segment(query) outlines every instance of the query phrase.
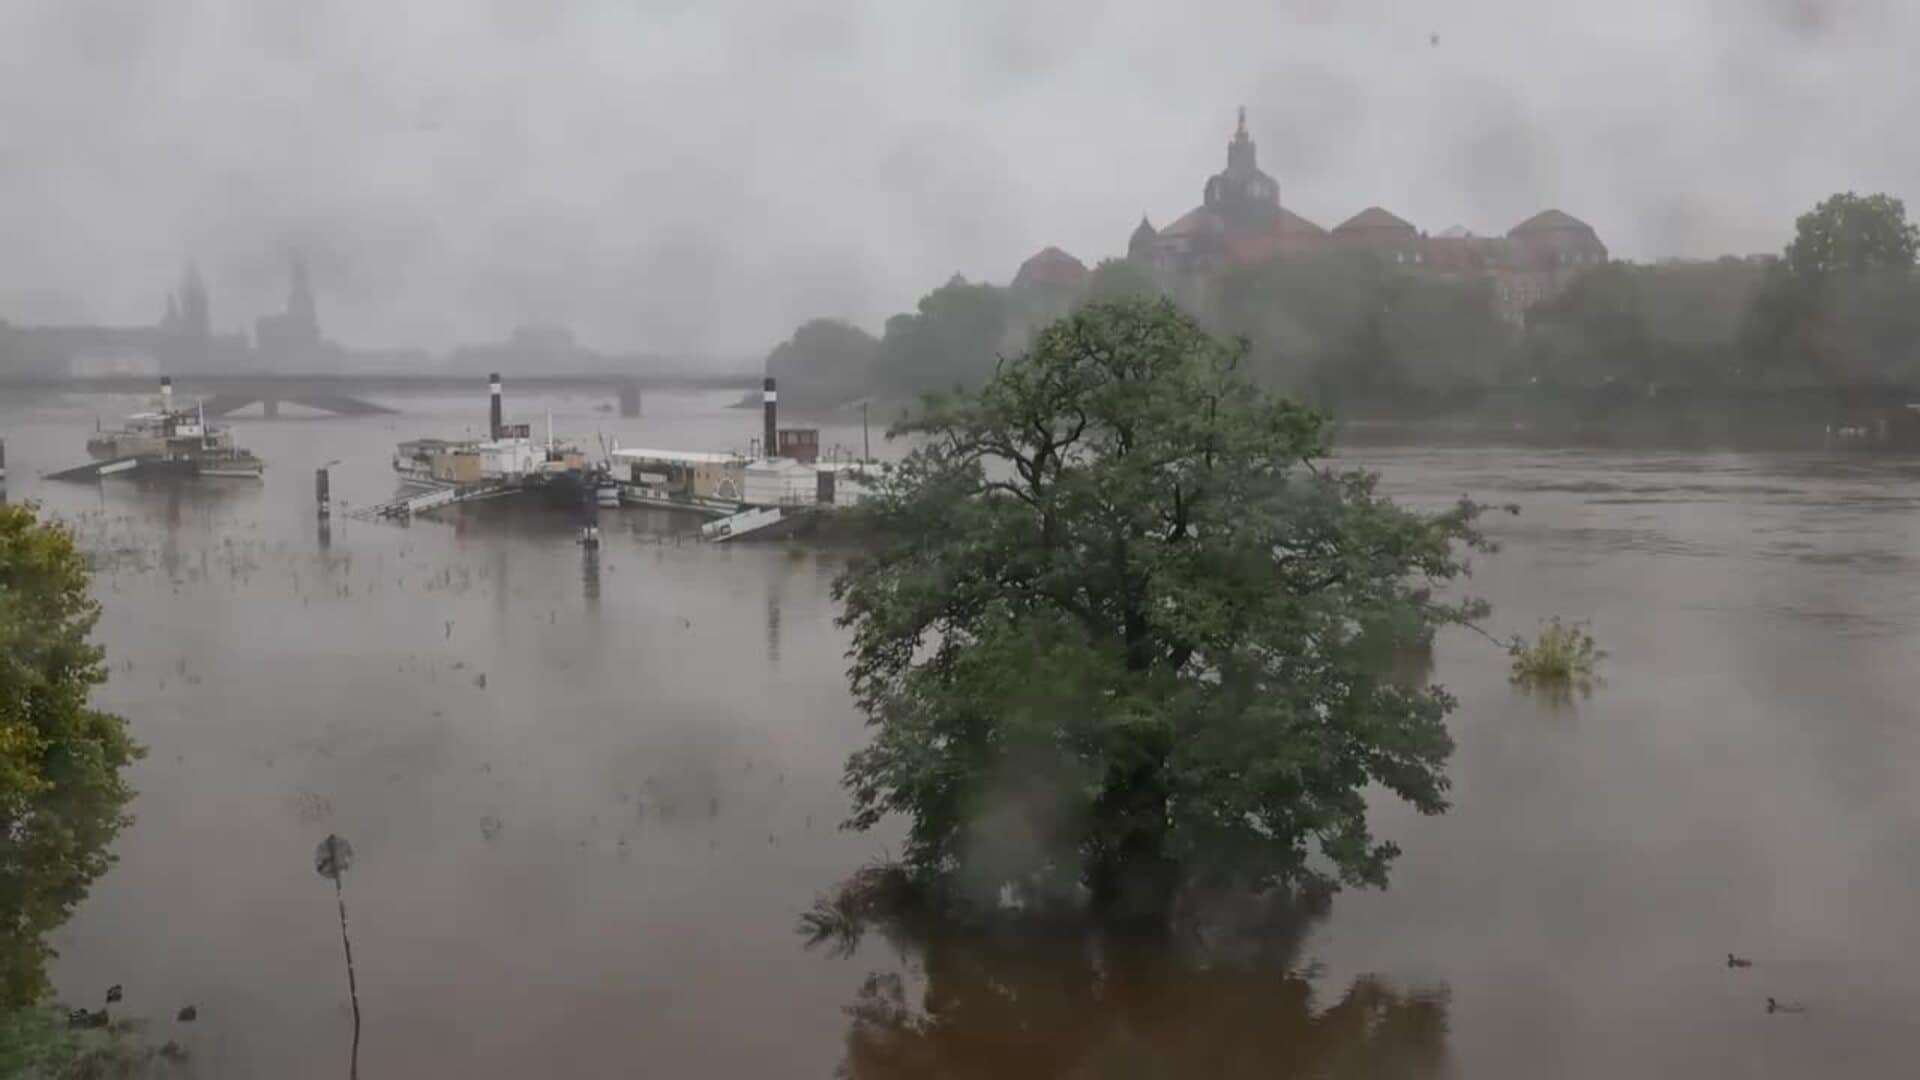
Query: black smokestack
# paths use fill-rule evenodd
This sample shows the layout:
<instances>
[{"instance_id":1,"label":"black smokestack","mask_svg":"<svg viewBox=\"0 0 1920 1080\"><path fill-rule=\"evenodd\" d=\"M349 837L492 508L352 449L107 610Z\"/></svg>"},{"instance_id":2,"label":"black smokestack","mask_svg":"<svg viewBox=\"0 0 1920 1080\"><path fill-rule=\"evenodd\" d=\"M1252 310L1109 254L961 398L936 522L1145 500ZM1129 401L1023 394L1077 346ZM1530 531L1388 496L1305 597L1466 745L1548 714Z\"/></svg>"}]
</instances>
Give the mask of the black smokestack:
<instances>
[{"instance_id":1,"label":"black smokestack","mask_svg":"<svg viewBox=\"0 0 1920 1080\"><path fill-rule=\"evenodd\" d=\"M776 382L773 377L765 377L763 390L764 413L763 456L769 459L775 457L776 447L777 419L777 403Z\"/></svg>"},{"instance_id":2,"label":"black smokestack","mask_svg":"<svg viewBox=\"0 0 1920 1080\"><path fill-rule=\"evenodd\" d=\"M330 517L330 475L327 467L322 467L316 470L315 486L318 511L318 516L323 519Z\"/></svg>"},{"instance_id":3,"label":"black smokestack","mask_svg":"<svg viewBox=\"0 0 1920 1080\"><path fill-rule=\"evenodd\" d=\"M496 440L500 438L503 426L501 377L497 372L490 374L490 439Z\"/></svg>"}]
</instances>

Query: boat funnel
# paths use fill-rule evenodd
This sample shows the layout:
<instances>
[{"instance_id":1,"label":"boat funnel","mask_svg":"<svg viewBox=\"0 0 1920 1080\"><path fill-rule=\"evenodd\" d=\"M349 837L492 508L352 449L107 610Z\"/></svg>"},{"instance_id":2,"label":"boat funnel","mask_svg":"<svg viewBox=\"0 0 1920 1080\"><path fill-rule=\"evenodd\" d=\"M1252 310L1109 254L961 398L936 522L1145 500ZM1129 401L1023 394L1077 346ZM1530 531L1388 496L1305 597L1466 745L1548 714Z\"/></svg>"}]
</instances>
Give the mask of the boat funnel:
<instances>
[{"instance_id":1,"label":"boat funnel","mask_svg":"<svg viewBox=\"0 0 1920 1080\"><path fill-rule=\"evenodd\" d=\"M776 456L777 413L777 403L776 380L772 377L765 377L764 382L763 399L764 409L763 456L769 460Z\"/></svg>"},{"instance_id":2,"label":"boat funnel","mask_svg":"<svg viewBox=\"0 0 1920 1080\"><path fill-rule=\"evenodd\" d=\"M497 440L501 437L503 423L502 404L502 390L501 375L493 372L490 376L490 439Z\"/></svg>"}]
</instances>

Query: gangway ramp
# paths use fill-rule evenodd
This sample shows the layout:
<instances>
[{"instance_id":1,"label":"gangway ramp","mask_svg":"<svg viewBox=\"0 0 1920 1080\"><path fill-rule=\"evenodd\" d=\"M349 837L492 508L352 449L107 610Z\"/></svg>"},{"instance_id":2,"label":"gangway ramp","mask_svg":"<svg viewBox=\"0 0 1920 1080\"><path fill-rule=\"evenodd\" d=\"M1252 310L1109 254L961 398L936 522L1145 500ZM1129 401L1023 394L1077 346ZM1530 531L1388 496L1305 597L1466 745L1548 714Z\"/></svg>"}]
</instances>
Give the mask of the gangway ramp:
<instances>
[{"instance_id":1,"label":"gangway ramp","mask_svg":"<svg viewBox=\"0 0 1920 1080\"><path fill-rule=\"evenodd\" d=\"M505 484L485 484L462 487L441 487L416 495L398 498L382 503L358 508L349 513L349 517L360 520L407 518L456 503L467 502L509 494L518 489Z\"/></svg>"},{"instance_id":2,"label":"gangway ramp","mask_svg":"<svg viewBox=\"0 0 1920 1080\"><path fill-rule=\"evenodd\" d=\"M717 520L706 523L702 526L702 538L714 542L726 542L762 532L780 524L785 516L779 506L747 509Z\"/></svg>"}]
</instances>

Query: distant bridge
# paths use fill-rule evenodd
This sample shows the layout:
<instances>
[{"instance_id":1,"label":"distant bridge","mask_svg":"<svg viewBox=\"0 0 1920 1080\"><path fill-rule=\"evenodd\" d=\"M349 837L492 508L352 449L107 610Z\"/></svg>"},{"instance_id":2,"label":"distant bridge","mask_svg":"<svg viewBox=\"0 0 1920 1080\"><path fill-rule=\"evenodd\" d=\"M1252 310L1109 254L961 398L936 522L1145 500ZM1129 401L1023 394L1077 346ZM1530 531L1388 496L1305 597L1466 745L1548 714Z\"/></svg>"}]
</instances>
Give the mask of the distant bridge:
<instances>
[{"instance_id":1,"label":"distant bridge","mask_svg":"<svg viewBox=\"0 0 1920 1080\"><path fill-rule=\"evenodd\" d=\"M200 400L209 415L223 416L257 403L269 418L277 415L283 402L343 415L368 415L394 411L371 400L367 396L396 397L465 392L484 402L487 384L486 374L184 374L172 376L175 392L180 401ZM642 392L653 390L748 390L760 385L758 373L731 372L714 374L614 373L576 373L504 374L507 391L598 391L607 393L625 417L639 416ZM157 375L110 375L91 377L0 375L0 385L30 386L76 393L133 394L155 392Z\"/></svg>"}]
</instances>

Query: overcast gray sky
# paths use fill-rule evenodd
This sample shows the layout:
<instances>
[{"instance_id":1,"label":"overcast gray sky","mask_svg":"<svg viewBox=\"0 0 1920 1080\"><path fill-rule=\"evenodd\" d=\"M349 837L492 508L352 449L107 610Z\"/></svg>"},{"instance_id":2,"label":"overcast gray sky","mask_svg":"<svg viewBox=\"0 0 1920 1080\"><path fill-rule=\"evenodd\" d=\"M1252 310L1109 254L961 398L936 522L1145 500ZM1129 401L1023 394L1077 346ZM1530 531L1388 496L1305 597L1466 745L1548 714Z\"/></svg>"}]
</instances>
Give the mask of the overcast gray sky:
<instances>
[{"instance_id":1,"label":"overcast gray sky","mask_svg":"<svg viewBox=\"0 0 1920 1080\"><path fill-rule=\"evenodd\" d=\"M1797 213L1835 189L1920 196L1920 80L1913 57L1920 5L1883 0L1484 0L1262 0L1241 3L725 0L11 0L0 8L0 311L11 321L152 321L186 258L204 267L218 325L236 329L282 302L288 251L308 252L329 333L353 344L444 345L496 337L521 321L562 321L599 348L759 353L809 315L843 316L872 327L954 272L1004 282L1024 255L1053 242L1088 260L1119 252L1142 210L1162 224L1196 203L1241 104L1286 205L1326 225L1377 202L1434 232L1456 223L1493 233L1548 205L1589 220L1620 257L1777 250Z\"/></svg>"}]
</instances>

